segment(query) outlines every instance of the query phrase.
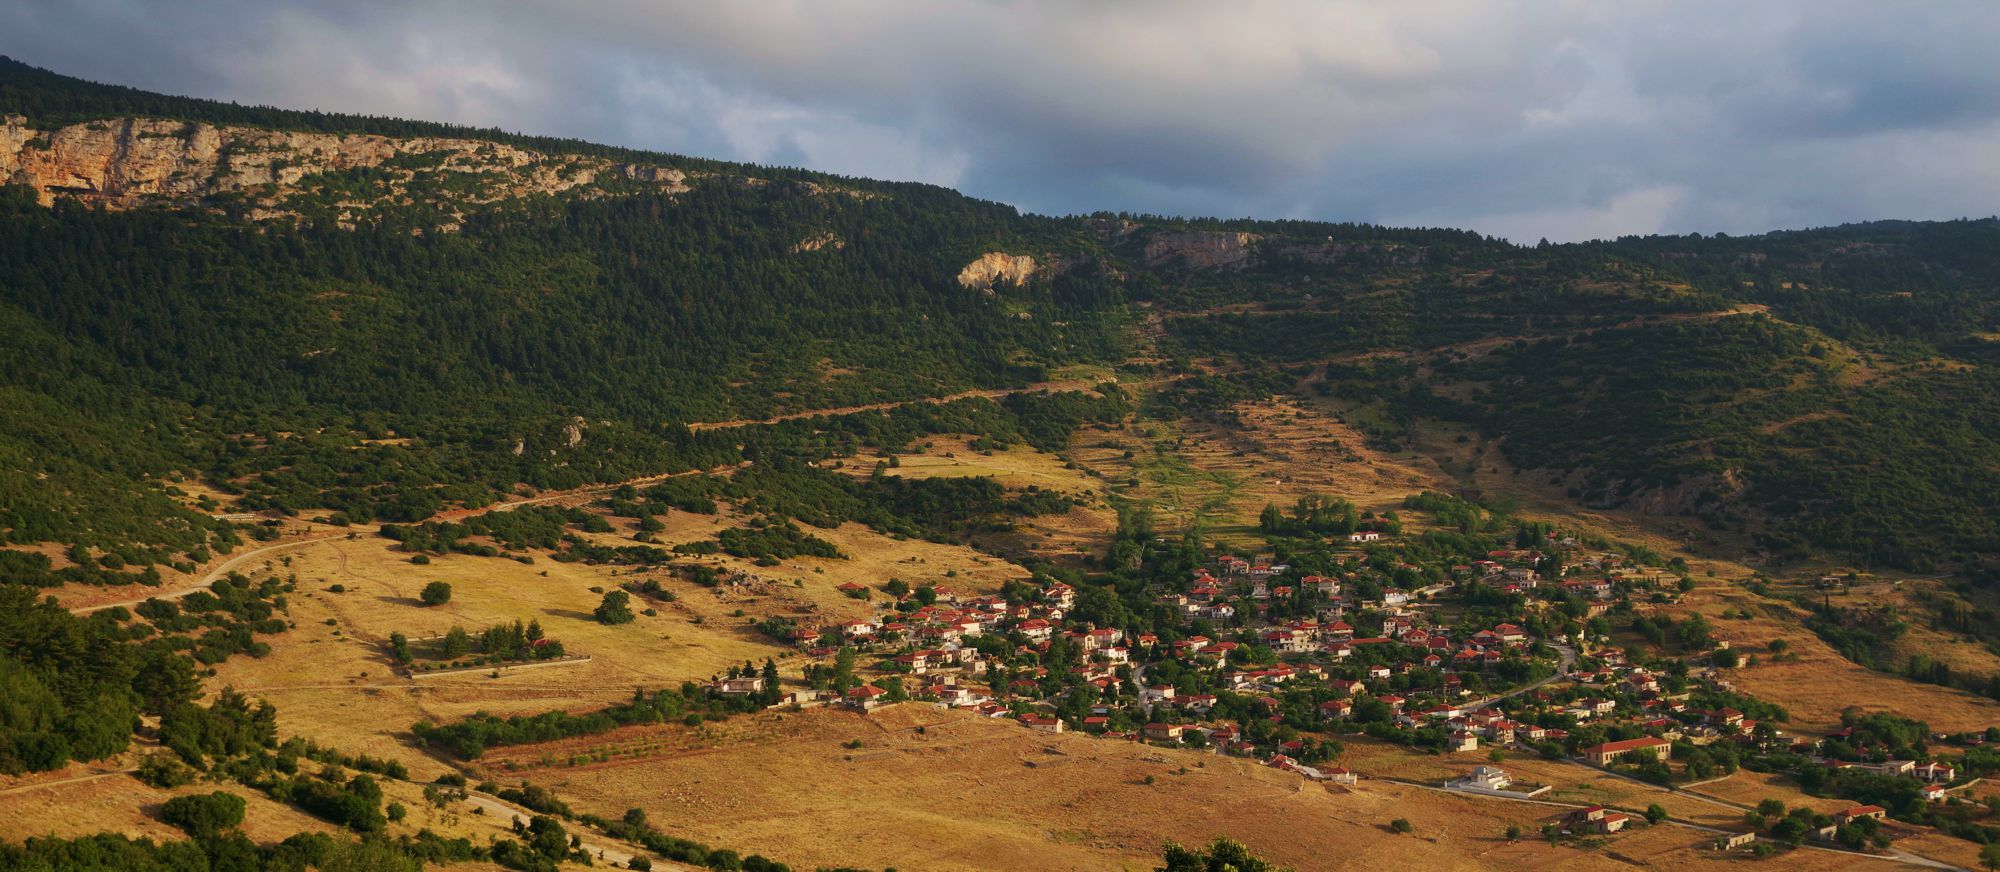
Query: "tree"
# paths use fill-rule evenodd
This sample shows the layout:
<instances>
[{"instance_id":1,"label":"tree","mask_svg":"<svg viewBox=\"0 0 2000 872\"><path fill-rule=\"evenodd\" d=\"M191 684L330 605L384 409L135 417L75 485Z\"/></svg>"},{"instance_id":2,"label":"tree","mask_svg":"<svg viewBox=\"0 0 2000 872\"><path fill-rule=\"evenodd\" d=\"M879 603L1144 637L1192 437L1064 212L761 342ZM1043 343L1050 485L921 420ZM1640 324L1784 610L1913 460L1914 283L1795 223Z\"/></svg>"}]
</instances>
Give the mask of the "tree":
<instances>
[{"instance_id":1,"label":"tree","mask_svg":"<svg viewBox=\"0 0 2000 872\"><path fill-rule=\"evenodd\" d=\"M471 637L462 627L454 625L445 635L442 645L442 653L447 660L463 656L471 650Z\"/></svg>"},{"instance_id":2,"label":"tree","mask_svg":"<svg viewBox=\"0 0 2000 872\"><path fill-rule=\"evenodd\" d=\"M1647 821L1652 824L1657 824L1665 820L1669 817L1668 811L1662 806L1658 804L1650 804L1645 811L1644 815Z\"/></svg>"},{"instance_id":3,"label":"tree","mask_svg":"<svg viewBox=\"0 0 2000 872\"><path fill-rule=\"evenodd\" d=\"M774 660L768 658L760 671L764 684L764 700L767 705L775 703L781 699L783 692L780 687L780 676Z\"/></svg>"},{"instance_id":4,"label":"tree","mask_svg":"<svg viewBox=\"0 0 2000 872\"><path fill-rule=\"evenodd\" d=\"M1987 870L2000 870L2000 842L1986 844L1980 851L1980 862Z\"/></svg>"},{"instance_id":5,"label":"tree","mask_svg":"<svg viewBox=\"0 0 2000 872\"><path fill-rule=\"evenodd\" d=\"M1205 849L1188 849L1169 842L1164 853L1165 866L1157 868L1156 872L1288 872L1283 869L1252 855L1244 845L1231 839L1218 838Z\"/></svg>"},{"instance_id":6,"label":"tree","mask_svg":"<svg viewBox=\"0 0 2000 872\"><path fill-rule=\"evenodd\" d=\"M635 616L629 607L630 595L621 590L613 590L606 593L593 613L599 622L609 625L618 625L630 623L635 620Z\"/></svg>"},{"instance_id":7,"label":"tree","mask_svg":"<svg viewBox=\"0 0 2000 872\"><path fill-rule=\"evenodd\" d=\"M450 601L452 594L452 588L449 583L441 581L432 581L421 590L420 599L425 606L440 606Z\"/></svg>"},{"instance_id":8,"label":"tree","mask_svg":"<svg viewBox=\"0 0 2000 872\"><path fill-rule=\"evenodd\" d=\"M1509 825L1505 831L1505 838L1510 842L1518 841L1522 835L1522 828L1518 825Z\"/></svg>"},{"instance_id":9,"label":"tree","mask_svg":"<svg viewBox=\"0 0 2000 872\"><path fill-rule=\"evenodd\" d=\"M161 808L161 819L197 837L212 836L225 829L239 825L245 819L246 801L236 794L218 791L206 794L193 794L170 799Z\"/></svg>"},{"instance_id":10,"label":"tree","mask_svg":"<svg viewBox=\"0 0 2000 872\"><path fill-rule=\"evenodd\" d=\"M552 817L537 814L527 826L529 848L550 860L560 860L570 852L570 838L560 821Z\"/></svg>"}]
</instances>

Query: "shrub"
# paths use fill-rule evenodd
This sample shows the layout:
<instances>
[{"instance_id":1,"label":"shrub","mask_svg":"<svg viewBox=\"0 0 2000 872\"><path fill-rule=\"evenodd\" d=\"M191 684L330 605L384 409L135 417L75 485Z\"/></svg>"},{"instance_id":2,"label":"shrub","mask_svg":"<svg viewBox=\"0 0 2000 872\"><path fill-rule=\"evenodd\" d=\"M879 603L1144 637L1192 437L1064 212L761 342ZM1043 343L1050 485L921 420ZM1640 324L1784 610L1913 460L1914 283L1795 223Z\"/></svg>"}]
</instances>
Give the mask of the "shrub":
<instances>
[{"instance_id":1,"label":"shrub","mask_svg":"<svg viewBox=\"0 0 2000 872\"><path fill-rule=\"evenodd\" d=\"M631 596L623 590L614 590L605 594L601 602L593 613L599 622L609 625L617 625L630 623L636 619L629 606Z\"/></svg>"},{"instance_id":2,"label":"shrub","mask_svg":"<svg viewBox=\"0 0 2000 872\"><path fill-rule=\"evenodd\" d=\"M434 581L425 586L420 595L421 602L427 606L437 606L442 605L450 601L452 594L452 588L450 584L442 581Z\"/></svg>"},{"instance_id":3,"label":"shrub","mask_svg":"<svg viewBox=\"0 0 2000 872\"><path fill-rule=\"evenodd\" d=\"M177 797L166 802L161 809L161 819L197 837L214 835L222 830L239 825L244 820L246 804L243 798L231 793L218 791L206 794L196 794Z\"/></svg>"},{"instance_id":4,"label":"shrub","mask_svg":"<svg viewBox=\"0 0 2000 872\"><path fill-rule=\"evenodd\" d=\"M141 782L157 788L168 789L185 785L192 782L197 774L192 769L180 762L173 754L165 752L156 752L143 757L134 776Z\"/></svg>"}]
</instances>

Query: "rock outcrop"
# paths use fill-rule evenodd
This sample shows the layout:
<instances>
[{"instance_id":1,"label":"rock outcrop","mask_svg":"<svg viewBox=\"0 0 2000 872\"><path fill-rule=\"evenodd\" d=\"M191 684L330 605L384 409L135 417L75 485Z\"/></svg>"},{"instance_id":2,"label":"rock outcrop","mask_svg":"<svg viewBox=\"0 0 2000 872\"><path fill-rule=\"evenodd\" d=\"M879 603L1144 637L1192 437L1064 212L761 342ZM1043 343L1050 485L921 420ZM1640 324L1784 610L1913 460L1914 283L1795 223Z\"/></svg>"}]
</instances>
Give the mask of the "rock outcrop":
<instances>
[{"instance_id":1,"label":"rock outcrop","mask_svg":"<svg viewBox=\"0 0 2000 872\"><path fill-rule=\"evenodd\" d=\"M989 252L969 263L957 274L960 286L990 289L997 283L1005 283L1017 286L1025 284L1034 277L1038 269L1038 265L1034 257L1027 255L1011 255L1000 252Z\"/></svg>"},{"instance_id":2,"label":"rock outcrop","mask_svg":"<svg viewBox=\"0 0 2000 872\"><path fill-rule=\"evenodd\" d=\"M152 205L185 205L224 195L239 195L251 201L253 218L297 217L307 200L333 205L345 221L384 204L412 205L427 197L446 214L461 206L534 195L550 195L601 189L600 179L654 186L669 192L688 191L686 173L670 167L614 163L603 158L546 154L501 143L466 139L293 132L145 118L107 119L43 131L17 116L0 122L0 181L31 187L45 206L62 196L116 210Z\"/></svg>"},{"instance_id":3,"label":"rock outcrop","mask_svg":"<svg viewBox=\"0 0 2000 872\"><path fill-rule=\"evenodd\" d=\"M1180 265L1192 269L1210 269L1239 266L1248 261L1253 253L1252 245L1262 237L1254 233L1219 231L1160 231L1151 235L1144 248L1144 256L1150 265L1159 266L1178 261Z\"/></svg>"},{"instance_id":4,"label":"rock outcrop","mask_svg":"<svg viewBox=\"0 0 2000 872\"><path fill-rule=\"evenodd\" d=\"M844 249L846 242L830 230L803 239L792 246L791 253L795 254L818 251L830 248L834 250Z\"/></svg>"},{"instance_id":5,"label":"rock outcrop","mask_svg":"<svg viewBox=\"0 0 2000 872\"><path fill-rule=\"evenodd\" d=\"M1276 256L1295 258L1313 265L1333 265L1355 262L1367 262L1408 266L1422 264L1426 253L1420 248L1393 243L1347 242L1329 240L1324 242L1286 245L1276 252Z\"/></svg>"}]
</instances>

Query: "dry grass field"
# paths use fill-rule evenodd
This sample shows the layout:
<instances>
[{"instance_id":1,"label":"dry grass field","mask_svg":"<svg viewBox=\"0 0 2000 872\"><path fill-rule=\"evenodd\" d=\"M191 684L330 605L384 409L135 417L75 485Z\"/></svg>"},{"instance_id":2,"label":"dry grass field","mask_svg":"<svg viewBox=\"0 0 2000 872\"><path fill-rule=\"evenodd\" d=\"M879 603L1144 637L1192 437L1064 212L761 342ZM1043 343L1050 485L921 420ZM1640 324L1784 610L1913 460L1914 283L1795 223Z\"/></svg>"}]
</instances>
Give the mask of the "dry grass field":
<instances>
[{"instance_id":1,"label":"dry grass field","mask_svg":"<svg viewBox=\"0 0 2000 872\"><path fill-rule=\"evenodd\" d=\"M242 828L247 836L260 842L275 842L301 831L334 833L335 827L238 784L195 784L171 790L152 788L122 771L81 780L39 778L29 784L0 789L0 801L6 812L0 815L0 841L15 841L36 836L79 837L109 830L135 837L147 836L160 841L185 838L185 833L157 819L159 807L177 795L226 791L245 797L247 808Z\"/></svg>"},{"instance_id":2,"label":"dry grass field","mask_svg":"<svg viewBox=\"0 0 2000 872\"><path fill-rule=\"evenodd\" d=\"M706 589L665 572L542 560L526 565L502 558L449 555L417 567L387 539L373 536L309 543L246 568L298 578L291 600L292 631L270 638L272 653L263 659L236 658L221 666L211 686L229 686L270 700L279 708L282 731L402 760L425 778L442 771L441 764L406 743L409 726L420 719L451 720L483 710L501 715L594 708L628 698L636 687L659 688L710 677L735 664L777 657L785 674L797 675L796 652L754 628L755 621L777 614L816 624L861 618L880 606L849 598L835 589L847 580L877 586L892 577L935 582L965 595L992 592L1003 580L1027 575L1020 566L962 547L893 538L851 524L811 532L839 546L851 559L800 558L767 568L729 557L704 558L708 563L753 574L751 582ZM419 639L460 625L471 631L513 620L540 621L548 635L591 661L506 671L497 677L481 672L409 679L394 672L385 644L394 631ZM635 601L633 608L657 610L621 627L599 624L591 614L605 590L639 579L657 579L677 596L675 602ZM731 519L672 512L659 536L667 544L706 538ZM422 607L415 595L432 579L452 583L454 597L442 607Z\"/></svg>"},{"instance_id":3,"label":"dry grass field","mask_svg":"<svg viewBox=\"0 0 2000 872\"><path fill-rule=\"evenodd\" d=\"M1821 733L1838 727L1841 711L1852 706L1864 712L1884 711L1923 719L1936 731L1978 730L2000 723L2000 702L1954 689L1914 682L1866 668L1848 660L1800 624L1806 614L1790 603L1758 595L1735 581L1697 576L1697 589L1682 603L1665 609L1680 619L1699 612L1713 626L1713 635L1745 653L1757 654L1757 663L1731 671L1730 680L1747 693L1785 707L1792 718L1785 728L1796 733ZM1790 649L1782 660L1768 655L1771 641L1783 639Z\"/></svg>"},{"instance_id":4,"label":"dry grass field","mask_svg":"<svg viewBox=\"0 0 2000 872\"><path fill-rule=\"evenodd\" d=\"M639 762L535 770L529 777L602 814L639 806L678 834L709 841L749 844L798 868L836 864L941 870L1047 869L1056 870L1150 869L1166 839L1196 844L1219 834L1237 838L1264 856L1301 870L1361 869L1393 864L1448 869L1602 869L1638 863L1697 866L1734 862L1709 849L1710 834L1666 824L1614 837L1595 849L1555 848L1535 839L1509 845L1502 835L1511 824L1531 834L1565 812L1562 807L1461 796L1372 778L1352 789L1320 785L1244 760L1067 734L1054 737L998 721L912 704L864 715L828 710L768 714L711 728L704 745ZM1866 858L1801 853L1769 861L1770 868L1889 868ZM1410 820L1415 832L1398 836L1387 825L1398 817ZM667 734L687 732L680 726L646 728ZM661 742L680 746L689 737L666 735Z\"/></svg>"},{"instance_id":5,"label":"dry grass field","mask_svg":"<svg viewBox=\"0 0 2000 872\"><path fill-rule=\"evenodd\" d=\"M1013 531L978 533L977 541L989 551L1012 554L1032 553L1038 558L1076 565L1096 560L1116 527L1116 514L1102 497L1108 486L1078 465L1071 465L1056 456L1019 444L1000 451L974 449L968 437L941 435L926 439L924 452L896 455L896 466L884 469L886 475L915 479L958 477L989 477L1012 491L1033 487L1057 492L1081 501L1082 505L1060 514L1016 519ZM859 477L873 473L876 458L860 458L846 462L840 469Z\"/></svg>"}]
</instances>

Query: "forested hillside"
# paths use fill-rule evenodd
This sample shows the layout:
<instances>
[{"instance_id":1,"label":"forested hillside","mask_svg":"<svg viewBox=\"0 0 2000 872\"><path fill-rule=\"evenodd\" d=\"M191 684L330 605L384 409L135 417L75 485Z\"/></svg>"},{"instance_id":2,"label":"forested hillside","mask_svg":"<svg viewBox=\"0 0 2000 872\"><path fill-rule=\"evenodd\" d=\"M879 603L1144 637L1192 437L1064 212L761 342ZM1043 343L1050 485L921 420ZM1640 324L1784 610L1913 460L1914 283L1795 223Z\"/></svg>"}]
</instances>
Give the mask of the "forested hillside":
<instances>
[{"instance_id":1,"label":"forested hillside","mask_svg":"<svg viewBox=\"0 0 2000 872\"><path fill-rule=\"evenodd\" d=\"M1995 381L2000 225L1885 223L1744 238L1668 237L1526 248L1464 232L1296 222L1196 221L1146 216L1038 217L934 187L837 178L416 122L229 105L88 83L0 61L0 113L33 134L0 150L0 162L62 159L59 132L138 118L213 125L226 142L251 129L471 140L522 149L520 173L585 157L682 172L673 185L638 184L639 170L563 176L561 186L526 187L411 150L368 170L298 172L287 156L258 164L274 181L186 186L132 208L85 207L95 192L42 185L18 172L0 194L0 542L63 545L69 557L7 556L16 579L130 581L148 564L191 564L238 543L238 531L168 488L181 481L242 497L241 507L414 522L452 504L480 505L523 484L556 488L729 463L814 442L809 424L754 438L684 426L1033 384L1072 364L1110 365L1137 379L1286 372L1255 389L1294 387L1385 411L1374 437L1403 446L1409 422L1446 419L1479 427L1517 467L1549 471L1582 503L1697 515L1777 557L1826 550L1906 569L1976 567L2000 550L2000 523L1985 509L2000 492L2000 386ZM1032 408L973 414L1010 433L1068 433ZM1002 276L961 275L968 263L994 252L1032 258L1032 269Z\"/></svg>"}]
</instances>

